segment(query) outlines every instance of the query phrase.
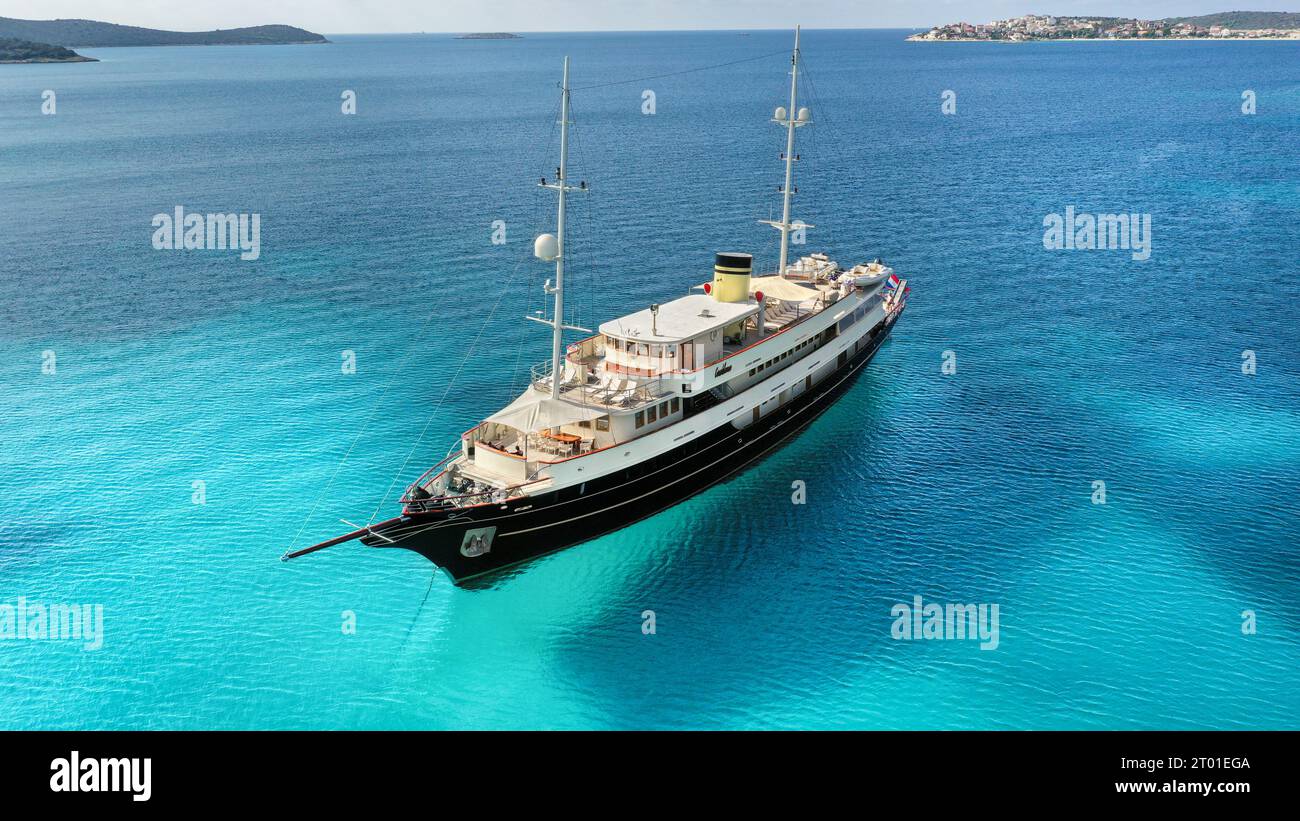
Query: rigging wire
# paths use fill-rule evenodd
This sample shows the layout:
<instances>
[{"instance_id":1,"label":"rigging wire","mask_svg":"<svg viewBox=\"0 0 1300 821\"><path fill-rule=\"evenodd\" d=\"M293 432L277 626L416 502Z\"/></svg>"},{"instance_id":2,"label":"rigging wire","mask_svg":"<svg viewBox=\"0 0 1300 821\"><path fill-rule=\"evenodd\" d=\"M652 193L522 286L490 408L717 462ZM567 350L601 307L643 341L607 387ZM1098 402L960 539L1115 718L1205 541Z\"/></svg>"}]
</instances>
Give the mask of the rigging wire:
<instances>
[{"instance_id":1,"label":"rigging wire","mask_svg":"<svg viewBox=\"0 0 1300 821\"><path fill-rule=\"evenodd\" d=\"M359 427L348 448L334 470L291 542L290 551L297 545L298 541L333 484L355 448L387 396L397 376L405 372L406 366L421 348L418 344L411 344L407 354L398 365L381 390L379 395ZM423 431L420 437L390 484L389 489L366 524L371 524L390 496L392 487L400 476L423 437ZM415 336L414 343L419 343L424 337L436 313L431 311L426 316ZM424 430L426 431L451 388L455 385L456 377L453 376L444 393L426 422ZM503 287L493 310L485 320L476 340L480 337L495 313L497 307L509 288ZM506 284L513 284L519 269L526 259L519 259ZM553 136L556 124L553 114L551 132ZM466 359L473 351L472 345ZM557 102L555 110L560 108ZM458 368L457 375L461 372Z\"/></svg>"},{"instance_id":2,"label":"rigging wire","mask_svg":"<svg viewBox=\"0 0 1300 821\"><path fill-rule=\"evenodd\" d=\"M778 51L736 60L656 75L608 82L573 88L571 91L580 91L641 82L669 77L677 76L729 66L768 58L778 55L790 53L787 51Z\"/></svg>"},{"instance_id":3,"label":"rigging wire","mask_svg":"<svg viewBox=\"0 0 1300 821\"><path fill-rule=\"evenodd\" d=\"M391 481L384 497L366 523L371 524L388 500L394 487L427 433L428 429L467 363L473 355L484 332L491 321L509 289L508 287L501 289L496 301L484 321L457 369L448 382L442 395L427 418L419 436ZM507 283L512 284L518 270L518 265Z\"/></svg>"},{"instance_id":4,"label":"rigging wire","mask_svg":"<svg viewBox=\"0 0 1300 821\"><path fill-rule=\"evenodd\" d=\"M379 397L373 405L342 458L335 468L291 542L289 551L292 552L303 532L318 508L321 501L328 492L343 466L347 461L375 414L381 406L396 377L404 371L406 365L419 349L418 345L412 345L407 355L399 364L381 390ZM432 311L416 333L415 341L422 339L433 317Z\"/></svg>"},{"instance_id":5,"label":"rigging wire","mask_svg":"<svg viewBox=\"0 0 1300 821\"><path fill-rule=\"evenodd\" d=\"M527 322L519 322L516 337L515 349L516 357L514 366L510 373L512 394L517 393L528 385L529 378L523 376L520 367L524 351L527 346L531 329ZM559 114L561 110L561 100L558 95L550 119L550 129L546 139L537 146L538 160L532 167L544 167L545 157L554 141ZM532 225L543 226L545 217L541 199L534 198L532 209ZM529 291L534 292L539 275L533 274L526 281ZM525 298L523 307L526 312L530 310L533 303ZM522 264L531 255L529 249L525 248Z\"/></svg>"},{"instance_id":6,"label":"rigging wire","mask_svg":"<svg viewBox=\"0 0 1300 821\"><path fill-rule=\"evenodd\" d=\"M427 434L429 428L451 390L455 386L462 371L477 349L484 332L497 312L523 266L530 256L525 248L525 253L517 262L504 286L500 290L496 300L466 352L459 365L446 386L442 395L427 418L419 436L394 476L385 494L368 521L372 522L382 508L386 505L394 487ZM561 108L561 103L557 101L551 127L547 141L543 145L548 147L558 124L556 118ZM521 344L516 346L516 370L523 348Z\"/></svg>"},{"instance_id":7,"label":"rigging wire","mask_svg":"<svg viewBox=\"0 0 1300 821\"><path fill-rule=\"evenodd\" d=\"M407 354L385 384L374 404L295 535L290 548L294 547L330 489L386 397L398 375L404 372L405 366L420 349L418 345L412 345ZM424 438L431 424L475 349L509 289L504 286L467 352L426 421L418 438L392 480L384 496L366 524L371 524L391 495L392 490ZM581 91L679 76L756 61L787 54L786 50L781 50L729 61L654 75L575 87L569 91ZM435 313L429 312L417 333L414 341L422 339ZM512 272L507 284L512 284L525 260L521 259ZM557 123L553 115L550 135L545 145L552 141ZM522 344L516 346L517 353L516 368L523 348ZM589 297L594 316L594 294ZM563 317L554 317L555 321L563 323ZM560 103L556 102L556 110L560 109Z\"/></svg>"},{"instance_id":8,"label":"rigging wire","mask_svg":"<svg viewBox=\"0 0 1300 821\"><path fill-rule=\"evenodd\" d=\"M587 301L586 309L578 299L570 300L566 298L566 307L570 308L571 324L582 327L584 318L595 318L595 288L596 282L594 270L590 265L583 266L588 259L582 247L578 246L577 254L572 256L575 262L573 284L582 283L584 287L577 289L580 295L585 294ZM571 99L570 104L571 128L570 133L570 166L581 168L583 159L587 156L585 143L582 139L578 119L574 114L574 108ZM573 209L571 222L576 234L583 235L589 224L584 201L586 197L576 197L568 201ZM581 184L583 175L579 173L577 177ZM569 274L569 268L566 263L566 278ZM590 196L590 189L586 189L584 193Z\"/></svg>"},{"instance_id":9,"label":"rigging wire","mask_svg":"<svg viewBox=\"0 0 1300 821\"><path fill-rule=\"evenodd\" d=\"M815 79L806 59L801 53L801 65L808 82L816 116L827 123L827 136L818 142L818 129L814 128L812 139L814 148L825 146L836 158L840 167L847 168L849 160L847 153L837 136L838 130L832 117L826 113L829 109L818 89ZM832 243L836 238L834 224L830 222L825 230ZM832 184L833 175L829 175L825 181L828 186ZM833 197L827 196L826 201L834 201ZM826 168L824 163L820 168Z\"/></svg>"}]
</instances>

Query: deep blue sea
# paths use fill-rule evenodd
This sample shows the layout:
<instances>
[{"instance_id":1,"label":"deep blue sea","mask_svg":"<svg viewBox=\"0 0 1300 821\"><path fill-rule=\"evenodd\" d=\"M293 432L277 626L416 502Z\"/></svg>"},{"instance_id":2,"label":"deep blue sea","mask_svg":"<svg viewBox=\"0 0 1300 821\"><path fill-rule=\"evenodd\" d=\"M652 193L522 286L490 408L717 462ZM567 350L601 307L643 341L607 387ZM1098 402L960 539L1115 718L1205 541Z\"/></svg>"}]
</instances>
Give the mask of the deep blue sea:
<instances>
[{"instance_id":1,"label":"deep blue sea","mask_svg":"<svg viewBox=\"0 0 1300 821\"><path fill-rule=\"evenodd\" d=\"M532 236L553 227L553 197L534 184L555 171L560 60L573 58L574 173L592 186L572 207L570 319L587 327L707 280L715 250L749 251L772 263L777 234L756 222L777 210L784 134L767 120L788 95L788 32L531 35L519 41L463 41L444 36L335 36L324 46L88 49L101 63L0 68L0 603L101 603L103 648L72 641L0 639L0 728L1296 728L1300 705L1300 99L1300 42L911 44L900 31L806 31L802 42L813 127L801 130L795 215L814 224L808 244L847 264L882 256L914 286L907 314L856 387L810 429L755 468L659 516L463 591L416 554L347 544L286 564L280 554L396 511L395 493L525 385L528 366L548 356L547 330L521 317L544 306L545 267L530 258ZM152 217L175 210L261 214L261 258L243 262L235 252L154 250ZM1153 253L1043 249L1043 218L1066 210L1151 214ZM925 602L998 604L1000 642L894 640L892 605ZM807 504L791 504L793 482L806 483ZM56 114L41 114L43 91L55 91ZM344 91L355 91L357 114L341 114Z\"/></svg>"}]
</instances>

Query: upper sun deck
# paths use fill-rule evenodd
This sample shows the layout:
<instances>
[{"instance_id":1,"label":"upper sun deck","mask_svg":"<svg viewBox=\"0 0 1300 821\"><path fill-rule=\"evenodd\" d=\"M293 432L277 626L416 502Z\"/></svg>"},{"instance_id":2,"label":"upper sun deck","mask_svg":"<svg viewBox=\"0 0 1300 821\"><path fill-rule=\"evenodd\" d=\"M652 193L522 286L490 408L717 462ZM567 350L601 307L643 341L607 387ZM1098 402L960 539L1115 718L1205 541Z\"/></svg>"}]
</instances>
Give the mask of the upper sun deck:
<instances>
[{"instance_id":1,"label":"upper sun deck","mask_svg":"<svg viewBox=\"0 0 1300 821\"><path fill-rule=\"evenodd\" d=\"M658 305L658 311L646 309L600 324L599 329L603 335L630 341L664 344L682 343L734 324L756 314L761 309L758 301L752 298L744 302L730 303L720 302L705 294L692 294Z\"/></svg>"}]
</instances>

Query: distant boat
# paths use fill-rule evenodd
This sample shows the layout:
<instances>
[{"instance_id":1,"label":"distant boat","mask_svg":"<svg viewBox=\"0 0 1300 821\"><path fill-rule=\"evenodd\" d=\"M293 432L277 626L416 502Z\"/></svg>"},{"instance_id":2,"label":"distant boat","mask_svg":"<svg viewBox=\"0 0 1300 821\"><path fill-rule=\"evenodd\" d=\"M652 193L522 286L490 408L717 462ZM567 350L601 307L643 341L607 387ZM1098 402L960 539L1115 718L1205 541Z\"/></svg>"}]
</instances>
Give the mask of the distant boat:
<instances>
[{"instance_id":1,"label":"distant boat","mask_svg":"<svg viewBox=\"0 0 1300 821\"><path fill-rule=\"evenodd\" d=\"M544 288L555 300L550 318L526 317L551 327L552 358L533 368L529 387L513 402L461 434L448 456L406 488L401 515L285 555L286 560L357 538L369 546L408 548L428 558L458 583L611 532L677 504L745 468L809 425L845 392L881 346L906 306L907 284L879 261L846 269L819 252L788 263L790 232L810 226L791 219L795 131L811 122L809 109L797 107L800 54L796 29L788 107L777 107L773 120L786 131L782 219L763 221L781 232L777 270L754 277L749 253L719 252L714 257L713 278L693 293L604 322L597 333L565 346L564 330L592 332L564 324L567 197L588 190L585 181L573 186L568 176L569 62L565 57L561 90L560 150L556 177L539 182L559 195L555 231L536 238L534 256L555 266L554 284Z\"/></svg>"}]
</instances>

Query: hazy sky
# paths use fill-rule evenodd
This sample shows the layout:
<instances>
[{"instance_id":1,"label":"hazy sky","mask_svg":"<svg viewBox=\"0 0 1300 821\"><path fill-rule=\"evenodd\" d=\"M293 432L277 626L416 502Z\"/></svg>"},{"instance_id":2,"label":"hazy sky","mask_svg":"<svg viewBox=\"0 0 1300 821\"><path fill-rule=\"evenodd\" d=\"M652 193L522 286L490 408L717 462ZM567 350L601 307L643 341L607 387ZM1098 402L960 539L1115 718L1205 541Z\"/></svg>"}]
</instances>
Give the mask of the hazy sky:
<instances>
[{"instance_id":1,"label":"hazy sky","mask_svg":"<svg viewBox=\"0 0 1300 821\"><path fill-rule=\"evenodd\" d=\"M996 0L804 0L800 3L776 0L188 0L3 0L0 15L29 19L82 18L176 30L203 30L282 22L324 33L441 31L555 31L711 28L785 28L798 22L807 27L920 27L955 21L983 22L1028 13L1076 15L1088 14L1150 18L1202 14L1239 8L1280 11L1300 10L1300 0Z\"/></svg>"}]
</instances>

